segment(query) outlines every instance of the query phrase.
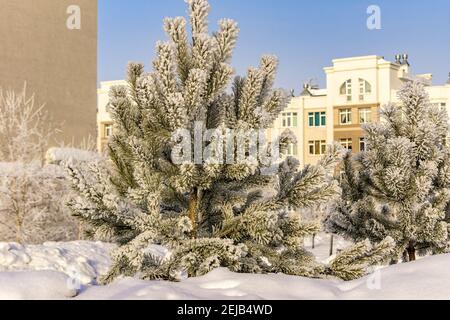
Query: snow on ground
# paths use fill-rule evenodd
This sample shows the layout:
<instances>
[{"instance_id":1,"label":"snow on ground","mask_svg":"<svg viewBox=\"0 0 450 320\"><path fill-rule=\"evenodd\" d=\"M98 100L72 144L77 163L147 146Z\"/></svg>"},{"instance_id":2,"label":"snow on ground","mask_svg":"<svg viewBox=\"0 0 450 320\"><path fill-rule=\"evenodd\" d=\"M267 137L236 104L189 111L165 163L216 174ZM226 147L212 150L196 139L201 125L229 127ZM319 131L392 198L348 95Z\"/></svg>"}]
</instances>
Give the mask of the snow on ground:
<instances>
[{"instance_id":1,"label":"snow on ground","mask_svg":"<svg viewBox=\"0 0 450 320\"><path fill-rule=\"evenodd\" d=\"M63 273L77 280L84 285L96 283L98 276L107 272L110 261L109 257L109 253L113 246L105 243L97 242L76 241L76 242L61 243L49 242L42 245L30 245L24 246L14 243L0 243L0 272L23 271L55 271Z\"/></svg>"},{"instance_id":2,"label":"snow on ground","mask_svg":"<svg viewBox=\"0 0 450 320\"><path fill-rule=\"evenodd\" d=\"M153 281L150 282L126 278L106 287L90 287L77 298L82 299L162 299L166 300L191 299L221 299L226 300L265 299L274 300L281 299L308 300L312 299L337 300L354 299L358 300L409 299L413 300L424 299L450 299L450 272L448 266L450 262L450 254L426 258L412 263L397 265L382 269L370 276L357 280L349 282L334 280L321 280L283 275L261 275L235 274L223 268L217 269L203 277L186 280L180 283L173 283Z\"/></svg>"},{"instance_id":3,"label":"snow on ground","mask_svg":"<svg viewBox=\"0 0 450 320\"><path fill-rule=\"evenodd\" d=\"M330 255L331 239L332 235L327 233L322 232L317 235L314 240L314 249L312 246L312 237L309 237L304 240L304 245L306 250L313 253L317 260L321 262L326 263L336 256L337 253L346 248L352 245L352 242L346 240L339 236L333 235L333 254L331 257Z\"/></svg>"},{"instance_id":4,"label":"snow on ground","mask_svg":"<svg viewBox=\"0 0 450 320\"><path fill-rule=\"evenodd\" d=\"M100 243L78 242L70 243L48 243L41 246L29 246L23 247L16 244L0 244L0 299L173 299L227 299L231 300L248 299L380 299L450 299L450 255L443 255L425 258L415 262L386 267L371 275L361 279L349 282L330 279L326 280L311 279L277 274L265 275L239 274L233 273L223 268L217 269L205 276L176 283L161 281L145 281L129 278L120 279L108 286L95 285L97 276L106 272L109 261L108 253L114 246ZM316 250L323 253L323 258L327 260L329 239L320 237L316 242ZM345 244L338 239L338 246Z\"/></svg>"},{"instance_id":5,"label":"snow on ground","mask_svg":"<svg viewBox=\"0 0 450 320\"><path fill-rule=\"evenodd\" d=\"M71 284L70 278L64 273L53 271L29 271L27 272L0 272L0 300L60 300L69 298L75 296L77 291Z\"/></svg>"}]
</instances>

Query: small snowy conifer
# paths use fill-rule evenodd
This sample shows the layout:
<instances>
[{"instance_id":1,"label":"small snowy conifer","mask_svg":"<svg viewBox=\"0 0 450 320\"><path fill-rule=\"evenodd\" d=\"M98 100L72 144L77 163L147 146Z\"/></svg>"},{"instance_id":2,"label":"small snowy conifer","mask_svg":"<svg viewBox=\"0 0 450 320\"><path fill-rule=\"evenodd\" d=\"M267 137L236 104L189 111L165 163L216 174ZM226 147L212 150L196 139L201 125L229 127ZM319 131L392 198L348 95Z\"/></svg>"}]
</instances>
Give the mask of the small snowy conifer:
<instances>
[{"instance_id":1,"label":"small snowy conifer","mask_svg":"<svg viewBox=\"0 0 450 320\"><path fill-rule=\"evenodd\" d=\"M368 239L376 244L388 235L396 241L397 255L394 260L403 256L405 261L416 260L416 253L439 253L448 251L448 224L450 193L450 168L449 129L448 116L445 110L430 104L428 96L423 86L416 82L409 82L399 92L400 105L388 105L381 112L382 122L365 125L367 150L354 157L348 155L344 160L344 172L341 183L343 193L327 223L329 230L357 241Z\"/></svg>"},{"instance_id":2,"label":"small snowy conifer","mask_svg":"<svg viewBox=\"0 0 450 320\"><path fill-rule=\"evenodd\" d=\"M96 235L103 235L119 244L119 248L114 252L111 270L103 279L106 283L120 275L139 276L145 279L161 279L178 280L181 275L194 276L202 275L221 265L240 272L282 272L295 275L318 276L326 270L303 247L303 238L317 232L318 225L303 222L298 215L289 213L288 209L315 206L328 199L337 192L336 184L331 177L334 167L339 159L339 150L334 145L329 148L329 154L316 166L308 166L299 171L299 162L290 157L280 164L279 158L270 161L280 165L273 175L263 175L263 167L269 166L265 158L237 160L240 147L250 148L250 136L241 134L241 142L222 147L216 138L200 140L201 150L210 150L216 155L226 148L233 163L219 163L210 158L200 163L191 160L203 157L195 151L195 141L191 150L183 153L178 150L179 139L174 139L174 133L183 129L189 138L199 135L207 136L207 129L219 129L219 134L228 130L244 132L269 128L287 104L287 96L283 91L272 89L278 62L274 56L263 56L259 68L250 68L246 76L232 81L233 70L230 64L238 33L237 23L228 19L220 20L218 32L209 35L207 18L210 7L206 0L188 0L192 40L188 39L185 18L166 19L164 25L171 41L158 43L156 47L157 54L151 73L145 73L143 65L132 62L128 68L128 86L112 88L110 100L115 133L109 146L109 154L113 165L109 172L98 166L91 166L89 174L73 168L69 168L80 197L69 203L77 216L89 223ZM155 245L169 248L171 253L162 258L152 250ZM279 146L260 143L264 154ZM185 162L178 163L173 160L173 153L180 153ZM329 274L343 266L339 261L329 269ZM272 190L271 197L263 196L268 189Z\"/></svg>"}]
</instances>

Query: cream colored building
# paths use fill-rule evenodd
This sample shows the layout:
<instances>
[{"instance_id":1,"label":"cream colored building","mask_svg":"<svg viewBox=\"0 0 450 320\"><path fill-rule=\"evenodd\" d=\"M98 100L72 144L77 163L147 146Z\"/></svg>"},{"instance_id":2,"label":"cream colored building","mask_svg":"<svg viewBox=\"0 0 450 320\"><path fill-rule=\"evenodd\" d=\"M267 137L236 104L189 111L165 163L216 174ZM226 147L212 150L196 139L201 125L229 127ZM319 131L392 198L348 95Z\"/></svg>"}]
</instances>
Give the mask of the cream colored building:
<instances>
[{"instance_id":1,"label":"cream colored building","mask_svg":"<svg viewBox=\"0 0 450 320\"><path fill-rule=\"evenodd\" d=\"M60 130L55 143L78 144L90 136L96 137L96 122L97 52L97 0L0 0L0 88L21 91L26 81L28 94L34 93L38 104L45 104L49 114Z\"/></svg>"},{"instance_id":2,"label":"cream colored building","mask_svg":"<svg viewBox=\"0 0 450 320\"><path fill-rule=\"evenodd\" d=\"M366 122L379 121L379 111L380 107L390 102L397 103L397 92L406 81L417 80L425 84L432 103L447 108L450 115L450 82L439 86L432 86L432 75L428 74L420 75L412 75L407 55L397 55L394 63L377 56L365 56L333 60L331 67L325 68L327 89L319 89L305 84L304 90L298 97L294 97L289 105L275 122L273 132L281 133L289 128L297 137L297 144L289 145L288 155L296 156L302 164L315 164L325 151L328 144L336 141L355 152L364 149L364 133L360 126ZM108 101L108 91L113 86L127 83L123 81L102 82L98 94L98 111L97 122L99 135L98 140L99 150L103 150L112 131L112 121L107 111Z\"/></svg>"},{"instance_id":3,"label":"cream colored building","mask_svg":"<svg viewBox=\"0 0 450 320\"><path fill-rule=\"evenodd\" d=\"M125 85L128 83L123 80L118 80L116 81L108 81L100 83L100 87L97 91L97 145L99 152L103 152L107 145L108 141L111 136L113 132L113 125L111 117L109 111L109 92L112 87L121 85Z\"/></svg>"},{"instance_id":4,"label":"cream colored building","mask_svg":"<svg viewBox=\"0 0 450 320\"><path fill-rule=\"evenodd\" d=\"M398 102L397 92L405 82L413 80L421 81L426 87L432 103L446 108L450 112L450 82L437 86L432 85L432 74L412 75L407 55L397 55L394 62L390 62L379 56L364 56L333 60L332 66L325 68L327 89L319 89L305 84L304 90L298 97L294 97L288 107L275 122L274 127L278 132L288 129L296 134L298 143L289 147L289 154L297 157L303 165L316 163L326 149L326 145L336 141L355 152L365 149L364 133L360 126L365 123L379 121L379 108L390 102L394 103Z\"/></svg>"}]
</instances>

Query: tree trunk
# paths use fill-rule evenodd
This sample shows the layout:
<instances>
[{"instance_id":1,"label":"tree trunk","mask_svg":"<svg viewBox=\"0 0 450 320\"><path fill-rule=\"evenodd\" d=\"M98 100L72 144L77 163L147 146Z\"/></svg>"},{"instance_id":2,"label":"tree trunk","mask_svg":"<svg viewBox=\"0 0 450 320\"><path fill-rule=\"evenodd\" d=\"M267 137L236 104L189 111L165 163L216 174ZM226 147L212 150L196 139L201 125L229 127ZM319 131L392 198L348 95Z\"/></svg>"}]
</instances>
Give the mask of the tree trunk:
<instances>
[{"instance_id":1,"label":"tree trunk","mask_svg":"<svg viewBox=\"0 0 450 320\"><path fill-rule=\"evenodd\" d=\"M416 259L416 250L414 244L410 243L408 247L407 246L408 259L411 263L411 261L415 261Z\"/></svg>"},{"instance_id":2,"label":"tree trunk","mask_svg":"<svg viewBox=\"0 0 450 320\"><path fill-rule=\"evenodd\" d=\"M20 213L17 213L16 218L16 242L20 244L23 244L23 240L22 231L23 222L20 216Z\"/></svg>"},{"instance_id":3,"label":"tree trunk","mask_svg":"<svg viewBox=\"0 0 450 320\"><path fill-rule=\"evenodd\" d=\"M20 244L24 244L21 242L23 242L22 240L21 231L18 231L16 235L16 243Z\"/></svg>"},{"instance_id":4,"label":"tree trunk","mask_svg":"<svg viewBox=\"0 0 450 320\"><path fill-rule=\"evenodd\" d=\"M312 237L312 249L315 249L315 240L316 234L313 234Z\"/></svg>"},{"instance_id":5,"label":"tree trunk","mask_svg":"<svg viewBox=\"0 0 450 320\"><path fill-rule=\"evenodd\" d=\"M194 189L191 193L189 199L189 209L188 207L189 218L191 221L193 229L192 232L192 238L197 238L198 225L197 224L198 206L199 204L198 193L197 189Z\"/></svg>"},{"instance_id":6,"label":"tree trunk","mask_svg":"<svg viewBox=\"0 0 450 320\"><path fill-rule=\"evenodd\" d=\"M330 244L330 256L334 255L333 254L334 248L334 235L331 235Z\"/></svg>"},{"instance_id":7,"label":"tree trunk","mask_svg":"<svg viewBox=\"0 0 450 320\"><path fill-rule=\"evenodd\" d=\"M84 226L82 221L81 220L78 224L78 231L77 240L84 240Z\"/></svg>"},{"instance_id":8,"label":"tree trunk","mask_svg":"<svg viewBox=\"0 0 450 320\"><path fill-rule=\"evenodd\" d=\"M405 249L403 252L402 256L403 262L409 262L409 259L407 250Z\"/></svg>"}]
</instances>

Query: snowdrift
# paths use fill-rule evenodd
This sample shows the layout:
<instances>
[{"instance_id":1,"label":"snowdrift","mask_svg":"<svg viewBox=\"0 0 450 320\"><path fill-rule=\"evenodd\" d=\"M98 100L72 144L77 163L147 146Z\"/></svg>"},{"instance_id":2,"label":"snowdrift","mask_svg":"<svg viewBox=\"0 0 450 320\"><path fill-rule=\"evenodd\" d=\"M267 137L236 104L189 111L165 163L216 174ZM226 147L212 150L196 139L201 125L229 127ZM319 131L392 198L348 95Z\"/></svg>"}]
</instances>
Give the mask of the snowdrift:
<instances>
[{"instance_id":1,"label":"snowdrift","mask_svg":"<svg viewBox=\"0 0 450 320\"><path fill-rule=\"evenodd\" d=\"M59 272L79 281L81 285L95 284L98 276L107 272L110 262L109 253L114 246L109 244L98 242L75 241L66 243L47 242L42 245L30 245L24 246L14 243L0 243L0 279L6 279L4 272L11 272L5 274L10 275L18 271L26 272L33 271L50 271ZM0 284L0 292L2 287ZM15 276L20 277L20 275Z\"/></svg>"},{"instance_id":2,"label":"snowdrift","mask_svg":"<svg viewBox=\"0 0 450 320\"><path fill-rule=\"evenodd\" d=\"M96 278L107 270L109 259L108 254L113 246L101 243L79 242L71 243L48 243L41 246L21 246L13 244L0 244L0 299L177 299L223 299L227 300L252 299L314 299L337 300L356 299L363 300L372 299L450 299L450 255L443 255L425 258L412 263L397 265L384 268L369 276L355 281L347 282L335 280L320 280L276 274L264 275L236 274L222 268L216 270L205 276L176 283L157 281L145 281L128 278L123 278L108 286L96 286Z\"/></svg>"}]
</instances>

